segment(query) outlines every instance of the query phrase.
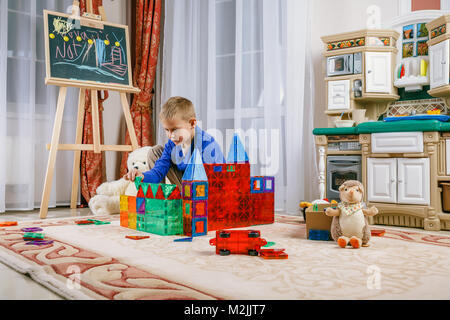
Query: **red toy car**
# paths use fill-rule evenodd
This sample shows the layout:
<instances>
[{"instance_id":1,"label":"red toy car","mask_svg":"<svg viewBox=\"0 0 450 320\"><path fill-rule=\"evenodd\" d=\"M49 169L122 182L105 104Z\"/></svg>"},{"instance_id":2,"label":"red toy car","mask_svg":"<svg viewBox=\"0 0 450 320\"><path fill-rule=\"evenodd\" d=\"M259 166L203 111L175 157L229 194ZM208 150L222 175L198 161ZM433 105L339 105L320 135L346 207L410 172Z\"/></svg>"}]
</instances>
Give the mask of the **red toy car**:
<instances>
[{"instance_id":1,"label":"red toy car","mask_svg":"<svg viewBox=\"0 0 450 320\"><path fill-rule=\"evenodd\" d=\"M210 239L209 245L216 246L216 254L219 254L223 256L231 254L247 254L253 256L258 256L261 247L267 244L267 240L260 238L260 231L256 230L216 230L216 238Z\"/></svg>"}]
</instances>

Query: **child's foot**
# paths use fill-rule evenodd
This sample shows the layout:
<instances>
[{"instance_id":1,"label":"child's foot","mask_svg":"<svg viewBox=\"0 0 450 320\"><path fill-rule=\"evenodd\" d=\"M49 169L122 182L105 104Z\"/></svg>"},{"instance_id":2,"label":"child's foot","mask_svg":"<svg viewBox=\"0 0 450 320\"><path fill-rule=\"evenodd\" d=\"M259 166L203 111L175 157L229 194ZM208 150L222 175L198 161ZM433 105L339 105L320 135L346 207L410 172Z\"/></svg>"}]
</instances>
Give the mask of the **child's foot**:
<instances>
[{"instance_id":1,"label":"child's foot","mask_svg":"<svg viewBox=\"0 0 450 320\"><path fill-rule=\"evenodd\" d=\"M362 243L362 241L358 238L354 236L350 238L350 244L351 244L353 248L360 248Z\"/></svg>"},{"instance_id":2,"label":"child's foot","mask_svg":"<svg viewBox=\"0 0 450 320\"><path fill-rule=\"evenodd\" d=\"M346 237L342 236L340 237L339 237L337 241L338 245L342 248L345 248L347 246L349 239Z\"/></svg>"}]
</instances>

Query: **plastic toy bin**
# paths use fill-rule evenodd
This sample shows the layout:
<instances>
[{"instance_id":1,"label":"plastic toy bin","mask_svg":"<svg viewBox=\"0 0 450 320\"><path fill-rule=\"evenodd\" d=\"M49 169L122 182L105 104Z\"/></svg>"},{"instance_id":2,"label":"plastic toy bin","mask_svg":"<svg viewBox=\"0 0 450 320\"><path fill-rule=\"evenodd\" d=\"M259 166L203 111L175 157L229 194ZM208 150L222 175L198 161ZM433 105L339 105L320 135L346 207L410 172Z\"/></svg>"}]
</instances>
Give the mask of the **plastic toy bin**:
<instances>
[{"instance_id":1,"label":"plastic toy bin","mask_svg":"<svg viewBox=\"0 0 450 320\"><path fill-rule=\"evenodd\" d=\"M442 188L442 203L443 211L447 213L450 213L450 181L448 182L443 182L440 184Z\"/></svg>"}]
</instances>

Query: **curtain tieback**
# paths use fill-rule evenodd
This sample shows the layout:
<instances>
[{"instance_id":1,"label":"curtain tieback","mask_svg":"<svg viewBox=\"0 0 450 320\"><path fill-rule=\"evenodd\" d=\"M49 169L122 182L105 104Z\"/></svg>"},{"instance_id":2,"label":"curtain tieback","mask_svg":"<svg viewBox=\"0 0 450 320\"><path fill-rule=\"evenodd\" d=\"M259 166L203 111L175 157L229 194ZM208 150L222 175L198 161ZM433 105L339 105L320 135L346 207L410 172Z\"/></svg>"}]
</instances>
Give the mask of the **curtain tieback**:
<instances>
[{"instance_id":1,"label":"curtain tieback","mask_svg":"<svg viewBox=\"0 0 450 320\"><path fill-rule=\"evenodd\" d=\"M144 113L149 112L150 114L152 110L151 110L149 102L148 104L143 102L137 101L132 107L130 111L133 112L137 112Z\"/></svg>"}]
</instances>

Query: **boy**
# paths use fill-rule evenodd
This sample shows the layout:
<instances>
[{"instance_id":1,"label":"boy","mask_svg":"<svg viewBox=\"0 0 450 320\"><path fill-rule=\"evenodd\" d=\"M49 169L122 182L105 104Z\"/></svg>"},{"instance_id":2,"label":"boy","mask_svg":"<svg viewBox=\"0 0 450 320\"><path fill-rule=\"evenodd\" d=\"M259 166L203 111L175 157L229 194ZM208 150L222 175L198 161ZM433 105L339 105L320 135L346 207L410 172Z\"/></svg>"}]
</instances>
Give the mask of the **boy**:
<instances>
[{"instance_id":1,"label":"boy","mask_svg":"<svg viewBox=\"0 0 450 320\"><path fill-rule=\"evenodd\" d=\"M159 183L167 176L171 184L177 184L181 189L181 180L194 149L198 149L202 157L203 163L225 163L225 159L219 145L209 134L202 130L196 125L197 121L194 107L191 101L182 97L171 97L163 106L159 116L161 122L169 139L164 148L159 145L152 148L149 153L148 159L148 163L151 170L139 175L136 168L127 173L124 178L133 182L136 176L143 177L143 182L152 183Z\"/></svg>"}]
</instances>

